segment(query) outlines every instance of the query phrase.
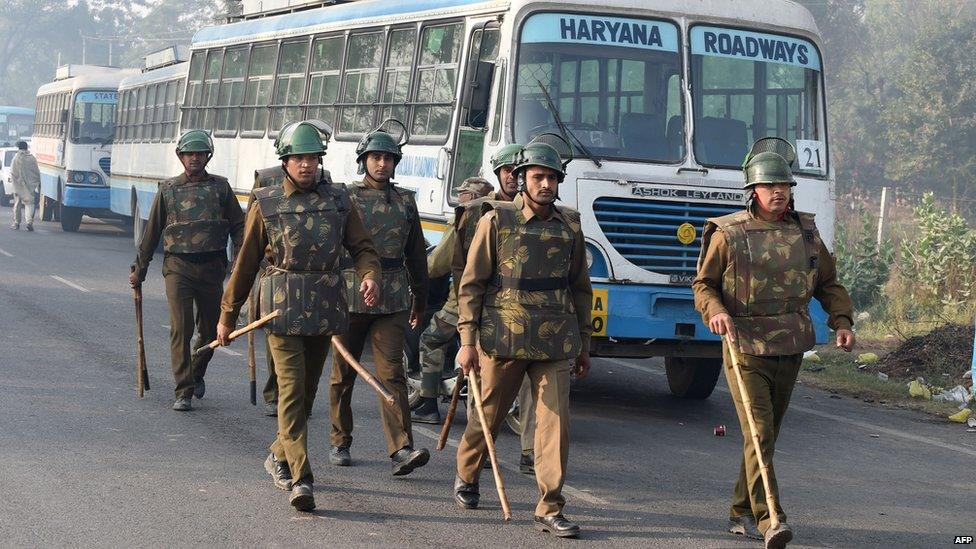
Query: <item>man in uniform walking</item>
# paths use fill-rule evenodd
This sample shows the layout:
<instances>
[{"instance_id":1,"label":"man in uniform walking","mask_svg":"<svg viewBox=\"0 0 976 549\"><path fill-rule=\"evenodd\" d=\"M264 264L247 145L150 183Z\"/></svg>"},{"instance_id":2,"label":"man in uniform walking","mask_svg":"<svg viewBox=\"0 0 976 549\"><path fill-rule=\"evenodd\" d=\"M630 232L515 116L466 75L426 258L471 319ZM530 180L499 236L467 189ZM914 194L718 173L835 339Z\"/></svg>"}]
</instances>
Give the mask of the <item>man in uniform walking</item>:
<instances>
[{"instance_id":1,"label":"man in uniform walking","mask_svg":"<svg viewBox=\"0 0 976 549\"><path fill-rule=\"evenodd\" d=\"M590 315L592 296L579 215L575 210L555 206L558 185L566 175L557 150L544 143L530 143L519 155L515 170L522 203L485 203L491 209L479 220L458 289L460 347L458 361L464 371L481 370L484 412L490 432L495 436L527 373L536 403L535 470L540 497L535 510L535 527L559 537L578 537L580 527L564 517L562 489L568 457L569 391L571 374L584 378L589 370ZM456 503L463 508L476 508L479 501L479 475L485 448L484 430L475 416L470 415L457 452L457 473L454 489Z\"/></svg>"},{"instance_id":2,"label":"man in uniform walking","mask_svg":"<svg viewBox=\"0 0 976 549\"><path fill-rule=\"evenodd\" d=\"M456 284L452 282L447 299L442 308L433 315L429 324L420 337L419 354L422 373L420 395L420 401L411 414L412 421L421 423L440 424L441 420L437 400L445 362L448 358L448 352L457 339L457 305ZM456 247L457 231L452 224L428 258L428 274L430 278L440 278L451 273L453 258ZM463 211L461 206L494 193L492 186L484 178L472 177L465 180L458 188L458 210Z\"/></svg>"},{"instance_id":3,"label":"man in uniform walking","mask_svg":"<svg viewBox=\"0 0 976 549\"><path fill-rule=\"evenodd\" d=\"M746 210L706 221L697 275L693 284L696 308L712 332L729 338L723 344L725 371L744 437L743 457L730 511L730 532L764 540L768 548L784 547L793 537L781 506L773 466L775 445L804 354L815 345L815 332L809 313L810 299L815 297L829 314L828 325L836 331L836 345L850 352L855 342L852 327L852 303L846 290L837 280L835 262L820 237L812 214L794 211L792 189L795 184L790 166L795 158L791 144L770 137L755 144L744 165L746 191L751 196ZM748 393L777 509L779 528L770 528L770 513L749 426L743 406L742 390ZM745 386L740 388L732 369L729 341L734 348ZM772 147L777 151L754 152Z\"/></svg>"},{"instance_id":4,"label":"man in uniform walking","mask_svg":"<svg viewBox=\"0 0 976 549\"><path fill-rule=\"evenodd\" d=\"M11 164L10 168L15 197L13 208L14 220L11 227L14 231L19 229L23 213L27 231L32 232L36 207L35 196L40 186L40 180L39 169L35 158L30 154L26 141L18 141L16 145L18 149Z\"/></svg>"},{"instance_id":5,"label":"man in uniform walking","mask_svg":"<svg viewBox=\"0 0 976 549\"><path fill-rule=\"evenodd\" d=\"M273 355L266 336L266 357L268 377L262 393L265 403L265 415L271 417L277 417L278 390ZM287 176L286 172L282 163L255 171L253 190L276 185L282 185ZM317 120L307 121L316 126L322 136L323 150L327 150L327 143L332 134L332 129L326 124ZM332 185L332 179L329 171L320 166L317 179ZM286 134L286 129L301 122L291 122L284 126L275 142L276 150L279 145L281 136Z\"/></svg>"},{"instance_id":6,"label":"man in uniform walking","mask_svg":"<svg viewBox=\"0 0 976 549\"><path fill-rule=\"evenodd\" d=\"M165 253L162 268L170 311L171 361L176 384L173 410L190 411L192 397L201 398L205 395L205 373L214 351L207 349L191 357L191 351L206 345L215 338L222 287L228 263L226 246L229 235L237 249L242 243L243 212L226 178L206 172L206 167L213 155L213 141L204 130L189 130L182 135L177 144L176 153L184 167L184 173L163 182L158 189L130 276L130 286L139 287L145 279L149 264L161 239ZM190 349L195 321L198 334L197 340Z\"/></svg>"},{"instance_id":7,"label":"man in uniform walking","mask_svg":"<svg viewBox=\"0 0 976 549\"><path fill-rule=\"evenodd\" d=\"M351 291L358 286L359 274L349 270L344 272L349 294L350 330L339 339L359 361L367 339L371 342L377 378L393 393L396 402L392 406L378 398L380 413L394 476L406 475L429 461L428 449L414 449L403 359L403 351L407 324L415 328L423 317L428 291L426 247L413 193L396 187L392 181L396 166L402 157L401 147L389 133L378 130L366 135L357 148L358 171L365 178L351 186L350 193L354 206L362 216L380 256L383 294L379 304L365 304ZM353 420L351 406L352 393L357 375L344 358L335 354L330 381L331 431L330 463L340 466L351 465L350 446L352 442Z\"/></svg>"},{"instance_id":8,"label":"man in uniform walking","mask_svg":"<svg viewBox=\"0 0 976 549\"><path fill-rule=\"evenodd\" d=\"M379 296L379 260L358 211L352 206L345 188L316 178L325 151L319 131L311 124L303 122L290 127L279 139L277 153L286 172L284 183L255 190L252 201L258 206L248 210L243 244L222 301L218 340L224 345L249 294L262 261L269 263L261 282L261 313L266 314L279 309L283 314L269 324L268 342L273 356L278 388L278 431L264 466L278 488L291 491L290 504L302 512L314 509L313 476L307 453L307 416L314 400L332 335L345 332L349 321L343 277L339 268L340 247L345 247L351 256L361 282L358 289L365 303L374 304Z\"/></svg>"}]
</instances>

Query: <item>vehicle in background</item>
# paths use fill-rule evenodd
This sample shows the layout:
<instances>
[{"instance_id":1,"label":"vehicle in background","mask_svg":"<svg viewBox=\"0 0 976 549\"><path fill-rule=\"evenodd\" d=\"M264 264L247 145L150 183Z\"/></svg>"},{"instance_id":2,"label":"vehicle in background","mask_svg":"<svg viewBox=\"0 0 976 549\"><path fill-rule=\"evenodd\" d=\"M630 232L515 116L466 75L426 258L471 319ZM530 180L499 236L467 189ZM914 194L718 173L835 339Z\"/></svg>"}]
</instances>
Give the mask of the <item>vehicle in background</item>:
<instances>
[{"instance_id":1,"label":"vehicle in background","mask_svg":"<svg viewBox=\"0 0 976 549\"><path fill-rule=\"evenodd\" d=\"M671 392L685 398L705 398L712 392L721 369L721 341L704 326L694 307L690 283L695 274L704 220L744 208L741 162L754 139L774 135L791 141L798 150L796 198L803 210L816 213L825 243L833 245L834 177L829 160L819 31L810 12L791 0L740 0L734 3L697 0L605 0L597 7L585 0L365 0L306 9L306 4L272 5L294 13L261 13L263 2L247 2L240 21L201 29L193 38L180 127L213 130L216 152L209 169L228 178L240 198L250 193L254 170L279 163L270 144L285 123L306 118L322 119L336 130L323 163L337 182L357 181L355 148L363 135L390 117L404 121L410 136L396 174L396 183L415 192L425 235L431 245L439 241L457 201L456 189L469 175L491 175L490 156L507 143L524 143L543 134L558 134L573 145L560 195L562 203L580 210L593 289L593 355L613 357L664 357ZM816 302L812 307L819 342L826 342L825 314ZM172 150L161 146L155 154L172 156Z\"/></svg>"},{"instance_id":2,"label":"vehicle in background","mask_svg":"<svg viewBox=\"0 0 976 549\"><path fill-rule=\"evenodd\" d=\"M159 183L182 172L183 168L175 154L175 147L178 139L180 111L188 67L186 48L174 46L145 56L143 73L127 77L120 82L116 132L112 153L112 172L110 176L110 207L113 212L132 220L132 233L135 246L139 245Z\"/></svg>"},{"instance_id":3,"label":"vehicle in background","mask_svg":"<svg viewBox=\"0 0 976 549\"><path fill-rule=\"evenodd\" d=\"M2 181L2 186L0 186L0 205L5 206L11 206L13 201L13 193L14 195L10 166L17 151L17 147L2 147L0 150L0 181Z\"/></svg>"},{"instance_id":4,"label":"vehicle in background","mask_svg":"<svg viewBox=\"0 0 976 549\"><path fill-rule=\"evenodd\" d=\"M66 65L58 68L55 81L41 86L37 92L35 129L32 141L32 151L37 159L41 177L41 189L38 215L42 221L59 221L64 231L77 232L84 214L96 217L114 217L109 208L109 176L111 172L111 151L115 128L115 118L119 82L127 76L137 74L138 70L86 65Z\"/></svg>"},{"instance_id":5,"label":"vehicle in background","mask_svg":"<svg viewBox=\"0 0 976 549\"><path fill-rule=\"evenodd\" d=\"M0 147L14 146L17 141L23 140L28 141L32 135L35 115L35 110L30 108L7 106L0 106Z\"/></svg>"}]
</instances>

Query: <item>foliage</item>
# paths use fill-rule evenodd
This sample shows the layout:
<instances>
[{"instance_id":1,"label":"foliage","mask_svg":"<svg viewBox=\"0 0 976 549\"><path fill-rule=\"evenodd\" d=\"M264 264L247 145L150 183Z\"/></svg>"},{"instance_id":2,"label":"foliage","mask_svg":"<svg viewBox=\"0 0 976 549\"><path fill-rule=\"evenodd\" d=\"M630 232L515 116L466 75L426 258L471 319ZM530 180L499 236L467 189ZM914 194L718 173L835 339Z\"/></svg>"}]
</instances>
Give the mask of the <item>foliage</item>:
<instances>
[{"instance_id":1,"label":"foliage","mask_svg":"<svg viewBox=\"0 0 976 549\"><path fill-rule=\"evenodd\" d=\"M878 219L864 211L863 206L859 206L857 215L861 222L860 230L853 230L844 225L838 226L835 236L835 246L838 276L841 282L847 289L851 296L856 311L863 311L875 304L881 296L885 284L888 280L894 257L893 248L890 242L884 240L879 250L875 234Z\"/></svg>"}]
</instances>

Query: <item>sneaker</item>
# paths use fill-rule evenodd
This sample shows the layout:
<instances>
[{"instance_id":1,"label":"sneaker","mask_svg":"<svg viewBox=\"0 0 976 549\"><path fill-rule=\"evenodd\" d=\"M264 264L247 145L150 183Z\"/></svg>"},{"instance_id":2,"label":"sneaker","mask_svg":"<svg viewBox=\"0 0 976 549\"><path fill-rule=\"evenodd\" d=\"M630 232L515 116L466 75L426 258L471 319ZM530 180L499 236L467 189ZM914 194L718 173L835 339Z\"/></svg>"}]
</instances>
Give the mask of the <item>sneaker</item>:
<instances>
[{"instance_id":1,"label":"sneaker","mask_svg":"<svg viewBox=\"0 0 976 549\"><path fill-rule=\"evenodd\" d=\"M401 476L409 474L414 470L425 465L429 461L430 455L429 451L423 447L417 451L407 445L396 452L391 456L392 464L392 474L395 476Z\"/></svg>"},{"instance_id":2,"label":"sneaker","mask_svg":"<svg viewBox=\"0 0 976 549\"><path fill-rule=\"evenodd\" d=\"M264 415L271 417L277 417L277 401L272 401L270 402L266 402L264 410Z\"/></svg>"},{"instance_id":3,"label":"sneaker","mask_svg":"<svg viewBox=\"0 0 976 549\"><path fill-rule=\"evenodd\" d=\"M201 399L203 398L206 392L206 386L205 381L203 377L196 377L195 380L194 394L194 398Z\"/></svg>"},{"instance_id":4,"label":"sneaker","mask_svg":"<svg viewBox=\"0 0 976 549\"><path fill-rule=\"evenodd\" d=\"M436 398L422 398L419 406L412 411L411 416L411 422L430 424L441 424L441 418Z\"/></svg>"},{"instance_id":5,"label":"sneaker","mask_svg":"<svg viewBox=\"0 0 976 549\"><path fill-rule=\"evenodd\" d=\"M29 232L33 232L34 230L33 225L32 223L28 223L27 225L26 223L26 230Z\"/></svg>"},{"instance_id":6,"label":"sneaker","mask_svg":"<svg viewBox=\"0 0 976 549\"><path fill-rule=\"evenodd\" d=\"M519 465L519 469L522 474L531 475L535 475L534 462L534 453L530 452L528 453L524 453L520 456Z\"/></svg>"},{"instance_id":7,"label":"sneaker","mask_svg":"<svg viewBox=\"0 0 976 549\"><path fill-rule=\"evenodd\" d=\"M768 528L764 534L765 549L782 549L786 547L789 542L793 539L793 534L791 528L785 522L781 522L776 529Z\"/></svg>"},{"instance_id":8,"label":"sneaker","mask_svg":"<svg viewBox=\"0 0 976 549\"><path fill-rule=\"evenodd\" d=\"M731 534L744 536L744 537L757 540L763 540L763 535L759 532L754 516L750 514L746 514L735 517L730 517L728 530Z\"/></svg>"},{"instance_id":9,"label":"sneaker","mask_svg":"<svg viewBox=\"0 0 976 549\"><path fill-rule=\"evenodd\" d=\"M306 512L312 511L315 507L312 482L311 477L305 477L293 484L289 500L291 505L299 511Z\"/></svg>"},{"instance_id":10,"label":"sneaker","mask_svg":"<svg viewBox=\"0 0 976 549\"><path fill-rule=\"evenodd\" d=\"M191 402L190 398L177 398L173 404L172 409L176 411L189 411L192 409Z\"/></svg>"},{"instance_id":11,"label":"sneaker","mask_svg":"<svg viewBox=\"0 0 976 549\"><path fill-rule=\"evenodd\" d=\"M331 446L329 457L329 460L332 465L341 466L351 466L351 455L348 447L343 447Z\"/></svg>"},{"instance_id":12,"label":"sneaker","mask_svg":"<svg viewBox=\"0 0 976 549\"><path fill-rule=\"evenodd\" d=\"M292 489L293 483L289 467L287 462L278 461L272 452L267 457L264 463L264 467L266 471L273 479L275 486L280 489L287 491Z\"/></svg>"}]
</instances>

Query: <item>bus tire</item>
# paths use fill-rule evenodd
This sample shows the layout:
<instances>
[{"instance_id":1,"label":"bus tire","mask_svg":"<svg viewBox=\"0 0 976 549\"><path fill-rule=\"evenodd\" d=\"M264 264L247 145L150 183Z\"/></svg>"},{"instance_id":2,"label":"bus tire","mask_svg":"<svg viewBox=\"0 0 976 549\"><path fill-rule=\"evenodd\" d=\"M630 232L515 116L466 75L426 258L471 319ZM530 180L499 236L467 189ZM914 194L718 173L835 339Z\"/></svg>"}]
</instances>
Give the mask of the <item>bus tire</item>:
<instances>
[{"instance_id":1,"label":"bus tire","mask_svg":"<svg viewBox=\"0 0 976 549\"><path fill-rule=\"evenodd\" d=\"M38 209L37 216L42 221L53 221L52 209L53 210L51 201L46 195L40 194L38 202Z\"/></svg>"},{"instance_id":2,"label":"bus tire","mask_svg":"<svg viewBox=\"0 0 976 549\"><path fill-rule=\"evenodd\" d=\"M83 212L81 209L73 207L68 207L61 204L60 211L60 222L62 230L66 232L74 232L78 231L82 220Z\"/></svg>"},{"instance_id":3,"label":"bus tire","mask_svg":"<svg viewBox=\"0 0 976 549\"><path fill-rule=\"evenodd\" d=\"M132 215L131 220L133 241L136 248L140 245L145 227L145 222L141 219L137 194L133 193L131 204Z\"/></svg>"},{"instance_id":4,"label":"bus tire","mask_svg":"<svg viewBox=\"0 0 976 549\"><path fill-rule=\"evenodd\" d=\"M677 397L687 399L707 399L715 388L722 366L722 358L699 358L665 357L665 366L670 392Z\"/></svg>"}]
</instances>

